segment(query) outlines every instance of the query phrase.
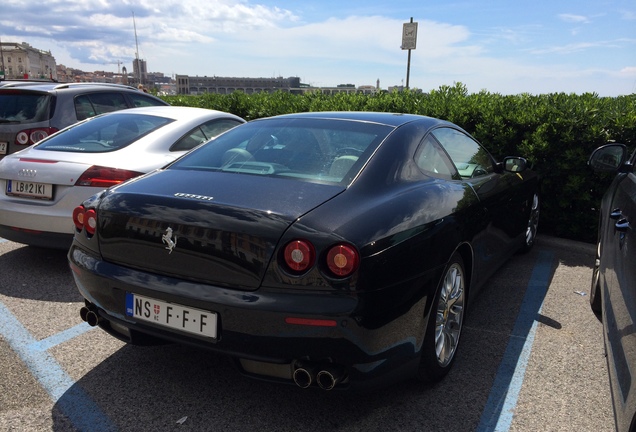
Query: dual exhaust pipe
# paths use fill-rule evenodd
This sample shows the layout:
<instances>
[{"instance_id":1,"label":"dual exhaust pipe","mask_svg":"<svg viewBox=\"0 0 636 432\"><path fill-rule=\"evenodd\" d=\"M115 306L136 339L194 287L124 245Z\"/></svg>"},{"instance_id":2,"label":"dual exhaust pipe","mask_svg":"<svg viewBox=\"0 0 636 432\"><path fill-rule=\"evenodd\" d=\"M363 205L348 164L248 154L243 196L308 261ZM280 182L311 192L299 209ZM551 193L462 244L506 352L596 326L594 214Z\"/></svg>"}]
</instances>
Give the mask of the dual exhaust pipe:
<instances>
[{"instance_id":1,"label":"dual exhaust pipe","mask_svg":"<svg viewBox=\"0 0 636 432\"><path fill-rule=\"evenodd\" d=\"M314 363L296 362L293 373L293 380L298 387L303 388L308 388L315 382L320 388L327 391L332 389L344 378L344 371L342 367L332 364L320 364ZM84 305L80 310L80 318L92 327L97 326L101 320L96 311Z\"/></svg>"},{"instance_id":2,"label":"dual exhaust pipe","mask_svg":"<svg viewBox=\"0 0 636 432\"><path fill-rule=\"evenodd\" d=\"M297 362L293 372L293 379L296 385L302 388L308 388L315 382L322 390L331 390L344 378L344 372L343 368L333 364L320 364Z\"/></svg>"},{"instance_id":3,"label":"dual exhaust pipe","mask_svg":"<svg viewBox=\"0 0 636 432\"><path fill-rule=\"evenodd\" d=\"M80 317L83 321L87 323L92 327L94 327L98 325L101 320L101 319L97 313L97 312L92 310L85 306L83 306L80 310Z\"/></svg>"}]
</instances>

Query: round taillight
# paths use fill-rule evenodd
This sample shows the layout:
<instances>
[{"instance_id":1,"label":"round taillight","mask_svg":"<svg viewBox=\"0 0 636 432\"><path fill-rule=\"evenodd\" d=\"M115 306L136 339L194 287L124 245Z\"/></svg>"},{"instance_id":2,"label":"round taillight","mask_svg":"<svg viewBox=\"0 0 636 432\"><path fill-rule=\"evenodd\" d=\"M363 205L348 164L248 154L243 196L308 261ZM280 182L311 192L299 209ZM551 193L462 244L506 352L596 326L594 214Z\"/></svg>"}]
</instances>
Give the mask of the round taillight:
<instances>
[{"instance_id":1,"label":"round taillight","mask_svg":"<svg viewBox=\"0 0 636 432\"><path fill-rule=\"evenodd\" d=\"M29 143L29 136L26 132L22 131L17 134L16 139L17 144L24 145L25 145Z\"/></svg>"},{"instance_id":2,"label":"round taillight","mask_svg":"<svg viewBox=\"0 0 636 432\"><path fill-rule=\"evenodd\" d=\"M330 249L327 254L327 265L329 269L335 276L342 277L347 277L357 270L359 263L359 256L357 251L353 246L345 244L338 244Z\"/></svg>"},{"instance_id":3,"label":"round taillight","mask_svg":"<svg viewBox=\"0 0 636 432\"><path fill-rule=\"evenodd\" d=\"M36 143L41 140L47 137L48 135L47 131L40 129L38 129L33 131L30 135L30 139L32 143Z\"/></svg>"},{"instance_id":4,"label":"round taillight","mask_svg":"<svg viewBox=\"0 0 636 432\"><path fill-rule=\"evenodd\" d=\"M82 230L84 226L85 214L85 208L82 206L77 206L73 211L72 216L73 222L78 231Z\"/></svg>"},{"instance_id":5,"label":"round taillight","mask_svg":"<svg viewBox=\"0 0 636 432\"><path fill-rule=\"evenodd\" d=\"M289 243L288 243L284 250L284 260L289 269L295 272L303 272L312 267L315 261L315 250L313 246L310 242L303 240L295 240Z\"/></svg>"},{"instance_id":6,"label":"round taillight","mask_svg":"<svg viewBox=\"0 0 636 432\"><path fill-rule=\"evenodd\" d=\"M90 209L85 212L84 219L84 226L87 233L91 235L95 233L97 225L97 215L95 210L94 209Z\"/></svg>"}]
</instances>

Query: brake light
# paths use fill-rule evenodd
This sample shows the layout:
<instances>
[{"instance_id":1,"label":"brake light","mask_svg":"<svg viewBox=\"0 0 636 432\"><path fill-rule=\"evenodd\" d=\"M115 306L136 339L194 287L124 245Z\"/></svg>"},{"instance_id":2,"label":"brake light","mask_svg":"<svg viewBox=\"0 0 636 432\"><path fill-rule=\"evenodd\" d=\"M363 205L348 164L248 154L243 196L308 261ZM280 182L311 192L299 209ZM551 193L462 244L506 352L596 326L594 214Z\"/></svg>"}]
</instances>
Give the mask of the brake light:
<instances>
[{"instance_id":1,"label":"brake light","mask_svg":"<svg viewBox=\"0 0 636 432\"><path fill-rule=\"evenodd\" d=\"M306 271L312 267L315 261L315 250L313 246L310 242L303 240L295 240L289 243L288 243L284 250L284 259L285 263L290 270L300 273Z\"/></svg>"},{"instance_id":2,"label":"brake light","mask_svg":"<svg viewBox=\"0 0 636 432\"><path fill-rule=\"evenodd\" d=\"M85 207L80 205L73 210L72 216L73 222L77 230L80 231L83 229L84 225Z\"/></svg>"},{"instance_id":3,"label":"brake light","mask_svg":"<svg viewBox=\"0 0 636 432\"><path fill-rule=\"evenodd\" d=\"M16 136L15 143L19 145L31 145L36 143L59 130L56 128L37 128L35 129L26 129L19 132Z\"/></svg>"},{"instance_id":4,"label":"brake light","mask_svg":"<svg viewBox=\"0 0 636 432\"><path fill-rule=\"evenodd\" d=\"M87 235L91 236L95 233L97 225L97 214L94 209L90 209L86 210L84 206L80 205L74 209L72 214L73 222L78 232L81 232L83 228L86 231Z\"/></svg>"},{"instance_id":5,"label":"brake light","mask_svg":"<svg viewBox=\"0 0 636 432\"><path fill-rule=\"evenodd\" d=\"M346 244L339 244L332 247L327 254L327 266L334 275L338 277L347 277L357 270L360 260L358 252L353 246Z\"/></svg>"},{"instance_id":6,"label":"brake light","mask_svg":"<svg viewBox=\"0 0 636 432\"><path fill-rule=\"evenodd\" d=\"M85 212L84 217L84 227L86 231L89 235L93 235L95 233L97 225L97 215L95 210L94 209L90 209Z\"/></svg>"},{"instance_id":7,"label":"brake light","mask_svg":"<svg viewBox=\"0 0 636 432\"><path fill-rule=\"evenodd\" d=\"M129 179L142 175L143 173L134 171L98 166L92 166L84 172L76 182L75 186L101 187L106 188L113 186Z\"/></svg>"}]
</instances>

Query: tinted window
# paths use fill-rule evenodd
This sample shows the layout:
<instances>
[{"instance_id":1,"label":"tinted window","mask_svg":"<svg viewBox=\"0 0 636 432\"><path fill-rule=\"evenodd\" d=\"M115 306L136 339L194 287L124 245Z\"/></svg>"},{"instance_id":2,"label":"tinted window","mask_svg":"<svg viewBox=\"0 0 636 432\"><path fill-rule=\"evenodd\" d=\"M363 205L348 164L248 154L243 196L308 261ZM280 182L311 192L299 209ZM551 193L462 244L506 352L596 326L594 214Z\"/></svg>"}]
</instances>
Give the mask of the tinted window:
<instances>
[{"instance_id":1,"label":"tinted window","mask_svg":"<svg viewBox=\"0 0 636 432\"><path fill-rule=\"evenodd\" d=\"M201 126L201 128L207 139L211 139L232 128L242 123L233 119L219 119L208 122Z\"/></svg>"},{"instance_id":2,"label":"tinted window","mask_svg":"<svg viewBox=\"0 0 636 432\"><path fill-rule=\"evenodd\" d=\"M200 147L171 165L172 169L199 169L259 175L278 176L315 181L340 182L356 174L379 144L393 128L389 126L359 122L316 119L271 119L244 124L227 132L216 139Z\"/></svg>"},{"instance_id":3,"label":"tinted window","mask_svg":"<svg viewBox=\"0 0 636 432\"><path fill-rule=\"evenodd\" d=\"M212 120L191 131L173 145L170 149L170 151L179 151L190 150L203 143L240 124L242 124L239 121L231 119L218 119L216 120Z\"/></svg>"},{"instance_id":4,"label":"tinted window","mask_svg":"<svg viewBox=\"0 0 636 432\"><path fill-rule=\"evenodd\" d=\"M148 96L140 92L138 93L132 92L126 93L132 100L135 107L158 106L167 105L167 103Z\"/></svg>"},{"instance_id":5,"label":"tinted window","mask_svg":"<svg viewBox=\"0 0 636 432\"><path fill-rule=\"evenodd\" d=\"M123 109L128 108L125 98L122 93L112 92L105 92L103 93L93 93L88 95L88 96L92 103L96 114L101 114L114 111Z\"/></svg>"},{"instance_id":6,"label":"tinted window","mask_svg":"<svg viewBox=\"0 0 636 432\"><path fill-rule=\"evenodd\" d=\"M115 92L102 92L98 93L92 93L79 96L75 98L75 107L78 120L82 120L96 115L128 108L126 101L122 93Z\"/></svg>"},{"instance_id":7,"label":"tinted window","mask_svg":"<svg viewBox=\"0 0 636 432\"><path fill-rule=\"evenodd\" d=\"M417 166L426 174L435 177L443 178L449 180L454 178L458 179L456 170L454 166L435 139L428 135L424 140L416 152L415 159Z\"/></svg>"},{"instance_id":8,"label":"tinted window","mask_svg":"<svg viewBox=\"0 0 636 432\"><path fill-rule=\"evenodd\" d=\"M0 92L0 124L5 123L32 123L46 121L49 119L49 111L50 95L39 93L25 93L18 90L4 90Z\"/></svg>"},{"instance_id":9,"label":"tinted window","mask_svg":"<svg viewBox=\"0 0 636 432\"><path fill-rule=\"evenodd\" d=\"M102 153L120 149L139 139L145 135L158 129L174 120L161 117L131 114L125 115L101 116L81 123L64 130L56 135L43 141L36 145L37 149L44 150L89 153Z\"/></svg>"},{"instance_id":10,"label":"tinted window","mask_svg":"<svg viewBox=\"0 0 636 432\"><path fill-rule=\"evenodd\" d=\"M449 128L438 128L431 132L439 142L450 157L456 168L462 178L471 178L486 175L494 171L494 167L492 157L482 146L469 136L457 130Z\"/></svg>"}]
</instances>

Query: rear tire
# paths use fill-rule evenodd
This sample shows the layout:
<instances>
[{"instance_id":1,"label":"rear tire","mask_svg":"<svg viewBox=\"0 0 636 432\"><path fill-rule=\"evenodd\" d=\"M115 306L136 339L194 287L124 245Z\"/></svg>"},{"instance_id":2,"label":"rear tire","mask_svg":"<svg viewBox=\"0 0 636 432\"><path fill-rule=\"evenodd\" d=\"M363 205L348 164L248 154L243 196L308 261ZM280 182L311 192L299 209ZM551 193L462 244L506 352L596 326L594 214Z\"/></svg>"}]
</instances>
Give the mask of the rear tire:
<instances>
[{"instance_id":1,"label":"rear tire","mask_svg":"<svg viewBox=\"0 0 636 432\"><path fill-rule=\"evenodd\" d=\"M538 192L534 192L533 196L527 225L526 229L524 243L521 249L521 253L526 253L530 251L536 242L536 238L538 230L539 217L540 211L540 201Z\"/></svg>"},{"instance_id":2,"label":"rear tire","mask_svg":"<svg viewBox=\"0 0 636 432\"><path fill-rule=\"evenodd\" d=\"M461 256L456 251L451 258L437 289L428 320L426 332L421 350L421 356L419 369L417 375L418 380L432 383L437 382L444 378L450 370L454 362L461 334L465 312L466 297L465 274L463 261Z\"/></svg>"}]
</instances>

